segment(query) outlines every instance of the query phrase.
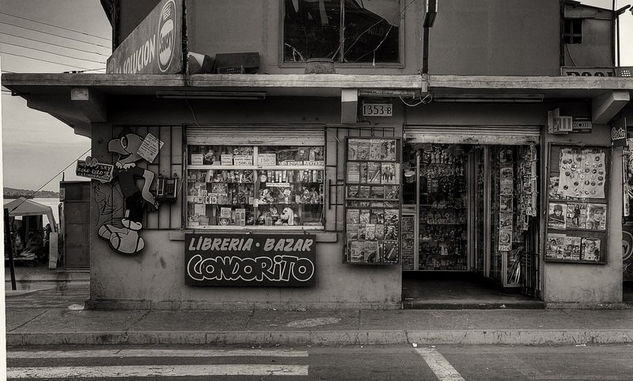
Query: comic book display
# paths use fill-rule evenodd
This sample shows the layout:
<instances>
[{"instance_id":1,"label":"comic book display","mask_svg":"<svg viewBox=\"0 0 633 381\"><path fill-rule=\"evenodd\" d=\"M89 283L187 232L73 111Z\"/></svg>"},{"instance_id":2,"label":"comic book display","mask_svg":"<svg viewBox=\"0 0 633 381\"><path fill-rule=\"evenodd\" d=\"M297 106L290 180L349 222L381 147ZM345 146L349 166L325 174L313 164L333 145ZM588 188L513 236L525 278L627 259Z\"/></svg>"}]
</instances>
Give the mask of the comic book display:
<instances>
[{"instance_id":1,"label":"comic book display","mask_svg":"<svg viewBox=\"0 0 633 381\"><path fill-rule=\"evenodd\" d=\"M345 189L345 259L347 263L368 265L395 264L400 263L401 211L400 166L400 140L385 138L347 138ZM413 223L410 227L408 233L413 234Z\"/></svg>"},{"instance_id":2,"label":"comic book display","mask_svg":"<svg viewBox=\"0 0 633 381\"><path fill-rule=\"evenodd\" d=\"M223 226L237 227L254 226L277 226L282 227L322 226L324 169L324 154L323 147L301 146L211 146L189 145L188 150L187 189L187 228L199 228Z\"/></svg>"},{"instance_id":3,"label":"comic book display","mask_svg":"<svg viewBox=\"0 0 633 381\"><path fill-rule=\"evenodd\" d=\"M467 270L467 219L466 154L459 146L436 145L427 145L421 150L420 163L420 215L419 270Z\"/></svg>"},{"instance_id":4,"label":"comic book display","mask_svg":"<svg viewBox=\"0 0 633 381\"><path fill-rule=\"evenodd\" d=\"M607 215L608 211L607 194L608 165L606 148L597 148L558 146L551 146L550 174L548 188L547 238L545 244L545 260L552 262L587 263L606 263Z\"/></svg>"},{"instance_id":5,"label":"comic book display","mask_svg":"<svg viewBox=\"0 0 633 381\"><path fill-rule=\"evenodd\" d=\"M415 242L415 215L407 215L402 217L401 249L402 253L402 269L406 271L407 270L414 270Z\"/></svg>"},{"instance_id":6,"label":"comic book display","mask_svg":"<svg viewBox=\"0 0 633 381\"><path fill-rule=\"evenodd\" d=\"M523 256L528 250L532 250L526 240L532 221L537 215L537 151L535 145L527 145L518 147L497 147L492 150L491 157L495 159L492 165L492 173L493 245L491 274L493 278L501 280L505 279L505 286L512 286L521 284L524 274Z\"/></svg>"}]
</instances>

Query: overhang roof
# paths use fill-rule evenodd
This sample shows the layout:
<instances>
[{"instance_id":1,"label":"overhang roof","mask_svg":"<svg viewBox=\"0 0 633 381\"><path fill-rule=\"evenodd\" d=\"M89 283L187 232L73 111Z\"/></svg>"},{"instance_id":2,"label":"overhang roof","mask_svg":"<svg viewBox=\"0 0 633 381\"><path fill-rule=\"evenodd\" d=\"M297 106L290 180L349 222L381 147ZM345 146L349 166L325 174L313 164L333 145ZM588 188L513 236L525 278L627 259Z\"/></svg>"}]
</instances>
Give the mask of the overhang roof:
<instances>
[{"instance_id":1,"label":"overhang roof","mask_svg":"<svg viewBox=\"0 0 633 381\"><path fill-rule=\"evenodd\" d=\"M633 89L633 79L620 77L547 76L466 76L444 75L385 75L311 74L240 74L158 75L95 74L77 73L50 74L28 73L4 73L2 77L2 84L14 93L26 99L29 107L49 113L71 126L80 134L87 135L90 122L99 122L98 117L105 118L105 111L93 103L71 100L71 89L85 89L94 93L101 102L111 96L130 95L154 96L158 93L166 91L186 92L241 91L264 91L267 97L286 96L325 97L341 97L341 89L378 90L400 90L422 93L430 92L433 96L496 95L507 97L531 95L538 95L545 99L597 99L615 91L627 96Z\"/></svg>"}]
</instances>

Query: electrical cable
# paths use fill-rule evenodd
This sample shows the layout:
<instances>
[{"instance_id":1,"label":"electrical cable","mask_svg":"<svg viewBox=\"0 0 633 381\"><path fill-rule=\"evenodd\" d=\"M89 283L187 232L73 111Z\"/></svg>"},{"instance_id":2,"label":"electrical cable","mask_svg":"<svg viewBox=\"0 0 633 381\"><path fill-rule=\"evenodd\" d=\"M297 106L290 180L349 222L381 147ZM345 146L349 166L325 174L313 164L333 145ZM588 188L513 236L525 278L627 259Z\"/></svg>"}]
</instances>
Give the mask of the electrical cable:
<instances>
[{"instance_id":1,"label":"electrical cable","mask_svg":"<svg viewBox=\"0 0 633 381\"><path fill-rule=\"evenodd\" d=\"M406 101L402 98L402 96L399 97L402 103L409 107L415 107L421 104L427 104L431 102L433 98L432 94L431 93L427 93L426 95L417 102L413 104L411 104Z\"/></svg>"},{"instance_id":2,"label":"electrical cable","mask_svg":"<svg viewBox=\"0 0 633 381\"><path fill-rule=\"evenodd\" d=\"M18 54L11 53L0 51L0 54L4 54L18 57L30 59L58 65L62 66L79 68L80 69L89 69L81 66L72 65L65 63L58 62L47 60L42 59Z\"/></svg>"},{"instance_id":3,"label":"electrical cable","mask_svg":"<svg viewBox=\"0 0 633 381\"><path fill-rule=\"evenodd\" d=\"M37 51L58 56L77 60L97 63L104 64L106 63L104 61L100 61L89 59L85 59L67 55L52 52L42 49L25 46L17 44L15 44L3 41L0 41L0 44L4 44L21 48L34 50Z\"/></svg>"},{"instance_id":4,"label":"electrical cable","mask_svg":"<svg viewBox=\"0 0 633 381\"><path fill-rule=\"evenodd\" d=\"M32 31L53 36L70 40L78 42L101 47L108 49L111 49L111 47L91 42L81 40L49 32L37 30L38 29L29 28L15 24L9 23L4 21L0 21L0 24L10 25L11 26L30 31Z\"/></svg>"},{"instance_id":5,"label":"electrical cable","mask_svg":"<svg viewBox=\"0 0 633 381\"><path fill-rule=\"evenodd\" d=\"M35 20L20 16L14 15L8 13L2 12L0 12L0 14L6 15L12 17L29 21L36 23L69 31L79 33L84 35L101 39L108 41L111 39L95 35L89 33L60 26L46 23L44 22Z\"/></svg>"},{"instance_id":6,"label":"electrical cable","mask_svg":"<svg viewBox=\"0 0 633 381\"><path fill-rule=\"evenodd\" d=\"M0 34L2 34L17 38L19 38L35 42L42 43L67 49L70 49L79 51L92 54L108 57L108 55L99 52L86 50L83 49L66 46L45 41L26 37L5 32L0 31Z\"/></svg>"},{"instance_id":7,"label":"electrical cable","mask_svg":"<svg viewBox=\"0 0 633 381\"><path fill-rule=\"evenodd\" d=\"M15 207L9 211L9 213L16 209L36 193L41 190L44 186L48 185L50 182L54 180L62 173L72 165L78 160L92 150L90 148L84 152L75 159L70 162L67 166L60 171L58 173L45 183L36 190L27 195L23 201L21 202Z\"/></svg>"}]
</instances>

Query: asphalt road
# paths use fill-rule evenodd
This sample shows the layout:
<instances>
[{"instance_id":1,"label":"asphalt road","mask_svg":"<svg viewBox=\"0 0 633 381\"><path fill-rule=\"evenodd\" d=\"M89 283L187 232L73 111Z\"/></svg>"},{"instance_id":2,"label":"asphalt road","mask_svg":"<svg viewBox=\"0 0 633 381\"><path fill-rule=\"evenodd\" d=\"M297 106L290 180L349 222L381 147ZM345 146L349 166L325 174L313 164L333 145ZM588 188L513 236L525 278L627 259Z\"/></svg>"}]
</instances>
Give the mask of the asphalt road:
<instances>
[{"instance_id":1,"label":"asphalt road","mask_svg":"<svg viewBox=\"0 0 633 381\"><path fill-rule=\"evenodd\" d=\"M595 346L533 347L507 346L429 346L393 345L389 346L299 347L248 348L195 346L179 347L140 347L128 346L12 348L8 349L8 379L37 380L48 379L111 380L183 379L190 380L423 380L469 380L633 380L633 345Z\"/></svg>"}]
</instances>

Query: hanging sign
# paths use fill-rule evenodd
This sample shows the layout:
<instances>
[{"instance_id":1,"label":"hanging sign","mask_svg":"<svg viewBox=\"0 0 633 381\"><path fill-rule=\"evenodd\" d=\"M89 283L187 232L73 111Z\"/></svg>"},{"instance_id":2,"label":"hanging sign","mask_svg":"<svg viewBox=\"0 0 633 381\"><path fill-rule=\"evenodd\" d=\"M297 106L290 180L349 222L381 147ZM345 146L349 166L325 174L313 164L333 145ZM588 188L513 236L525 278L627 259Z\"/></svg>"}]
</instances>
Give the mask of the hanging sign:
<instances>
[{"instance_id":1,"label":"hanging sign","mask_svg":"<svg viewBox=\"0 0 633 381\"><path fill-rule=\"evenodd\" d=\"M627 129L626 118L620 118L615 122L611 128L611 138L613 146L625 146L627 141Z\"/></svg>"},{"instance_id":2,"label":"hanging sign","mask_svg":"<svg viewBox=\"0 0 633 381\"><path fill-rule=\"evenodd\" d=\"M108 59L106 71L109 74L168 74L181 73L183 69L182 28L183 8L183 0L162 0L117 48Z\"/></svg>"},{"instance_id":3,"label":"hanging sign","mask_svg":"<svg viewBox=\"0 0 633 381\"><path fill-rule=\"evenodd\" d=\"M110 164L100 163L97 162L96 159L87 158L87 160L78 160L76 168L76 175L82 177L98 180L105 182L109 182L113 179L113 174L114 166Z\"/></svg>"},{"instance_id":4,"label":"hanging sign","mask_svg":"<svg viewBox=\"0 0 633 381\"><path fill-rule=\"evenodd\" d=\"M315 285L316 265L316 240L314 235L251 234L247 235L235 234L193 234L185 234L185 284L192 286L257 286L302 287Z\"/></svg>"}]
</instances>

